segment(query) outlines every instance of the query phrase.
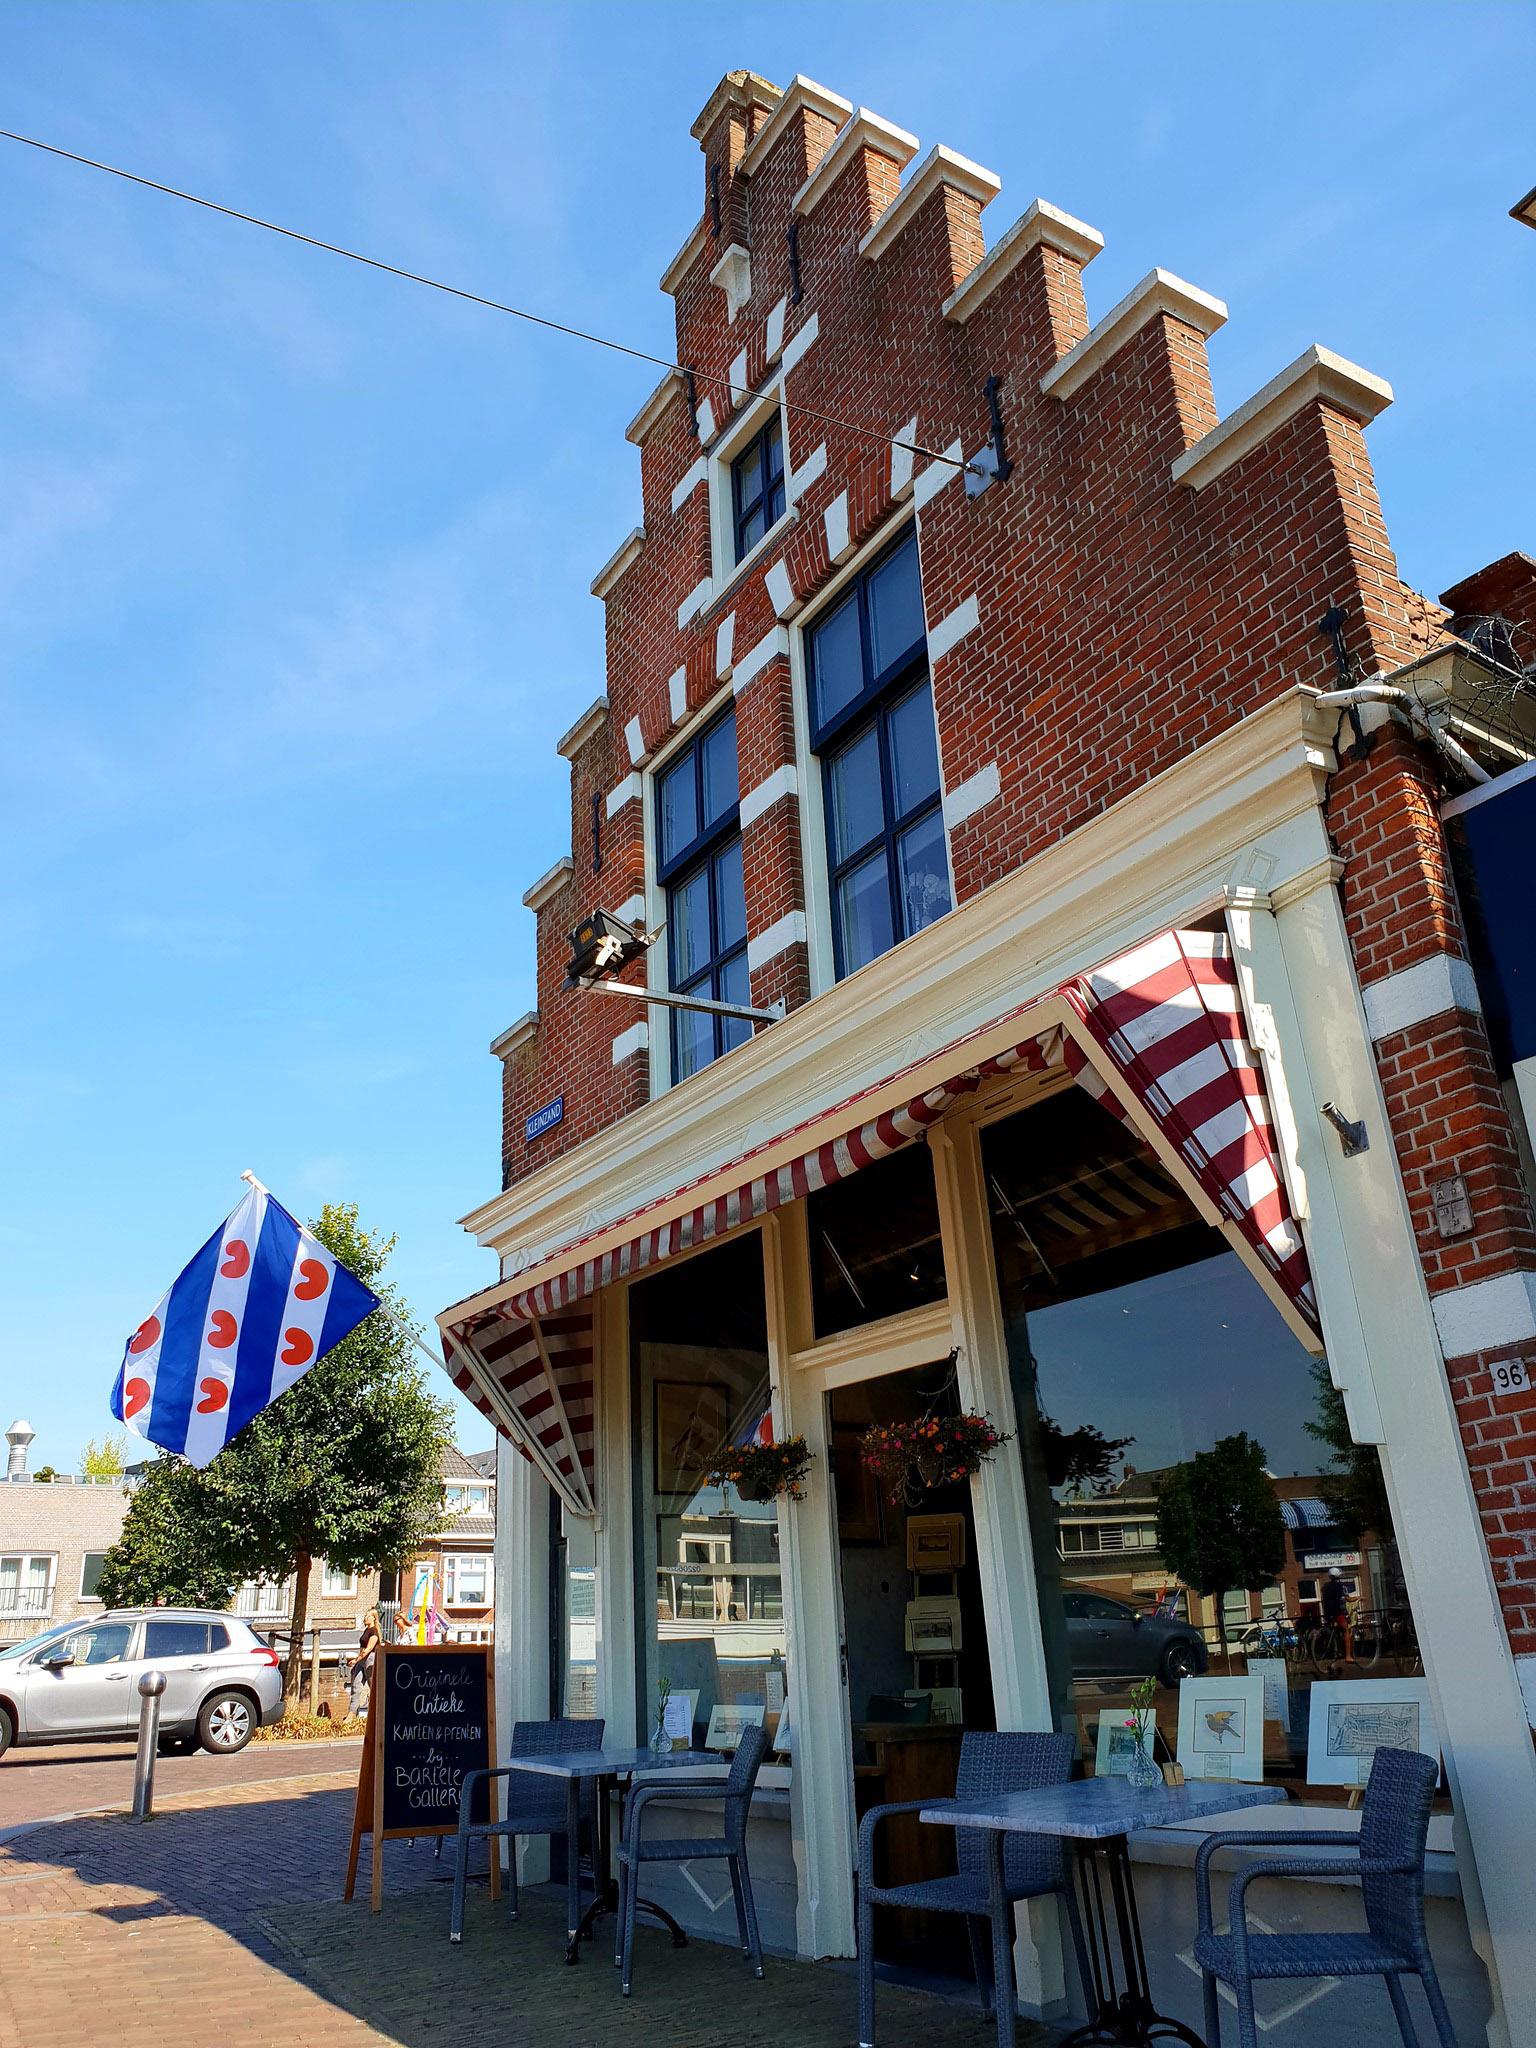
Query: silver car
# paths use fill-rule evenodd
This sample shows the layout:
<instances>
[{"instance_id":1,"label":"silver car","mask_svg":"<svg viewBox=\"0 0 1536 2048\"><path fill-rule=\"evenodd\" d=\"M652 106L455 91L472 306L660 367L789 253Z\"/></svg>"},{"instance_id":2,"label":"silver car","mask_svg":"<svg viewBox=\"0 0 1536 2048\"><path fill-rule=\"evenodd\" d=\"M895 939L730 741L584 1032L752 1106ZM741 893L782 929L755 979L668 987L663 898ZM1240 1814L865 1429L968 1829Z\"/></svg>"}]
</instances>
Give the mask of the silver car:
<instances>
[{"instance_id":1,"label":"silver car","mask_svg":"<svg viewBox=\"0 0 1536 2048\"><path fill-rule=\"evenodd\" d=\"M162 1745L231 1754L243 1748L258 1728L279 1718L282 1710L282 1683L278 1657L247 1624L225 1614L192 1609L156 1608L108 1611L93 1619L65 1624L0 1651L0 1755L17 1746L84 1738L127 1737L136 1732L141 1702L136 1681L151 1667L166 1675L160 1725Z\"/></svg>"}]
</instances>

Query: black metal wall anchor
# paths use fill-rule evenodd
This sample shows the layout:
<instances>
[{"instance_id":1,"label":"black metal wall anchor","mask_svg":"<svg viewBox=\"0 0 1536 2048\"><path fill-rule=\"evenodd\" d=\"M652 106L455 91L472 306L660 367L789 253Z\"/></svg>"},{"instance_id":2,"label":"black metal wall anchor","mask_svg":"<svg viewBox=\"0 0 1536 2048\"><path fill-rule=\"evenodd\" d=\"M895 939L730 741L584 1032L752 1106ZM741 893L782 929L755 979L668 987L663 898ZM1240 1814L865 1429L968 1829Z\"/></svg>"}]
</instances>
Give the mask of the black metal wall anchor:
<instances>
[{"instance_id":1,"label":"black metal wall anchor","mask_svg":"<svg viewBox=\"0 0 1536 2048\"><path fill-rule=\"evenodd\" d=\"M698 395L696 375L692 368L684 368L682 373L684 378L687 401L689 406L693 433L696 440L702 441L698 407Z\"/></svg>"},{"instance_id":2,"label":"black metal wall anchor","mask_svg":"<svg viewBox=\"0 0 1536 2048\"><path fill-rule=\"evenodd\" d=\"M601 872L603 861L601 842L601 816L603 800L601 794L594 794L591 799L592 871L594 876Z\"/></svg>"},{"instance_id":3,"label":"black metal wall anchor","mask_svg":"<svg viewBox=\"0 0 1536 2048\"><path fill-rule=\"evenodd\" d=\"M1006 453L1005 433L999 400L1000 380L994 375L989 375L984 386L990 421L989 442L965 468L965 488L967 496L974 498L986 491L994 482L1005 481L1011 474L1013 466Z\"/></svg>"},{"instance_id":4,"label":"black metal wall anchor","mask_svg":"<svg viewBox=\"0 0 1536 2048\"><path fill-rule=\"evenodd\" d=\"M709 204L712 238L719 239L722 225L720 193L720 174L718 165L714 165L709 168L708 183Z\"/></svg>"},{"instance_id":5,"label":"black metal wall anchor","mask_svg":"<svg viewBox=\"0 0 1536 2048\"><path fill-rule=\"evenodd\" d=\"M1353 661L1345 641L1344 632L1347 616L1342 607L1331 603L1317 624L1318 633L1329 638L1332 644L1339 687L1347 689L1353 686L1356 680Z\"/></svg>"},{"instance_id":6,"label":"black metal wall anchor","mask_svg":"<svg viewBox=\"0 0 1536 2048\"><path fill-rule=\"evenodd\" d=\"M786 230L789 272L789 297L791 305L800 303L803 297L800 249L800 223L794 220Z\"/></svg>"}]
</instances>

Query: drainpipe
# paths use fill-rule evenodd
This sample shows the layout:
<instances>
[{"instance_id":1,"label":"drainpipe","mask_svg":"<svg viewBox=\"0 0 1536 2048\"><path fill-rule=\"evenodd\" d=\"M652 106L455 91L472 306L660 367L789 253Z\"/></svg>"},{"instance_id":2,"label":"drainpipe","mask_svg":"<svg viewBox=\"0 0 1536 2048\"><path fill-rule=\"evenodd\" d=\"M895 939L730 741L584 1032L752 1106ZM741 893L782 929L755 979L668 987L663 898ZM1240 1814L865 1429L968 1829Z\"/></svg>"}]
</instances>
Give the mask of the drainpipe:
<instances>
[{"instance_id":1,"label":"drainpipe","mask_svg":"<svg viewBox=\"0 0 1536 2048\"><path fill-rule=\"evenodd\" d=\"M1400 711L1413 731L1427 740L1462 773L1479 785L1494 779L1444 727L1432 720L1419 702L1404 690L1387 683L1367 682L1343 689L1320 693L1316 701L1328 708L1353 708L1366 703L1382 703Z\"/></svg>"}]
</instances>

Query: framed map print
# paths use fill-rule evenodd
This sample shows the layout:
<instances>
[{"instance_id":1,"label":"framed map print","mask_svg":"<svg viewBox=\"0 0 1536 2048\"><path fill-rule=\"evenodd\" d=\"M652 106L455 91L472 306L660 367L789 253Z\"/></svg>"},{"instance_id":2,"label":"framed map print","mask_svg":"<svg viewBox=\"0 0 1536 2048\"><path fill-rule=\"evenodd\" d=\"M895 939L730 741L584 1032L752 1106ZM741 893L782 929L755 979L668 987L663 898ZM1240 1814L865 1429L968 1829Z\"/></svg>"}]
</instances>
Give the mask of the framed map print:
<instances>
[{"instance_id":1,"label":"framed map print","mask_svg":"<svg viewBox=\"0 0 1536 2048\"><path fill-rule=\"evenodd\" d=\"M1414 1750L1439 1758L1440 1742L1426 1679L1419 1677L1314 1682L1311 1689L1306 1775L1308 1784L1364 1785L1377 1746Z\"/></svg>"}]
</instances>

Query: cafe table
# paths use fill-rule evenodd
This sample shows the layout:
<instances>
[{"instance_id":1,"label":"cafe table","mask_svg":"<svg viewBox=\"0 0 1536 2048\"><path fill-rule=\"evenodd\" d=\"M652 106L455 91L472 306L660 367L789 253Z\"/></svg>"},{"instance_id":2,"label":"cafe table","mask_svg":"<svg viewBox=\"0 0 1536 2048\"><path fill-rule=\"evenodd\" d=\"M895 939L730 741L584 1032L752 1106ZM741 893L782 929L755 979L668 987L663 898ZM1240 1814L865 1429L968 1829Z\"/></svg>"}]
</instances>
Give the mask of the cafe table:
<instances>
[{"instance_id":1,"label":"cafe table","mask_svg":"<svg viewBox=\"0 0 1536 2048\"><path fill-rule=\"evenodd\" d=\"M1016 2038L1012 1909L1003 1891L1003 1842L1009 1832L1066 1838L1072 1845L1093 1985L1083 1987L1092 2015L1060 2048L1135 2048L1168 2039L1206 2048L1201 2036L1173 2018L1158 2013L1152 2000L1136 1903L1128 1837L1137 1830L1169 1826L1285 1800L1282 1788L1231 1781L1205 1781L1137 1790L1120 1777L1099 1777L971 1800L939 1800L921 1810L921 1822L985 1830L998 2048L1012 2048Z\"/></svg>"},{"instance_id":2,"label":"cafe table","mask_svg":"<svg viewBox=\"0 0 1536 2048\"><path fill-rule=\"evenodd\" d=\"M599 1916L617 1911L618 1888L612 1869L609 1809L610 1794L620 1779L643 1774L649 1777L675 1776L691 1783L724 1779L730 1771L730 1759L714 1753L690 1751L657 1754L646 1748L604 1748L518 1755L510 1760L514 1769L564 1779L567 1786L567 1965L579 1962L579 1942L590 1935ZM582 1784L595 1780L596 1832L593 1857L594 1897L584 1914L581 1909L579 1826ZM636 1901L638 1909L649 1913L669 1929L675 1947L686 1946L687 1937L674 1918L661 1906L643 1898Z\"/></svg>"}]
</instances>

